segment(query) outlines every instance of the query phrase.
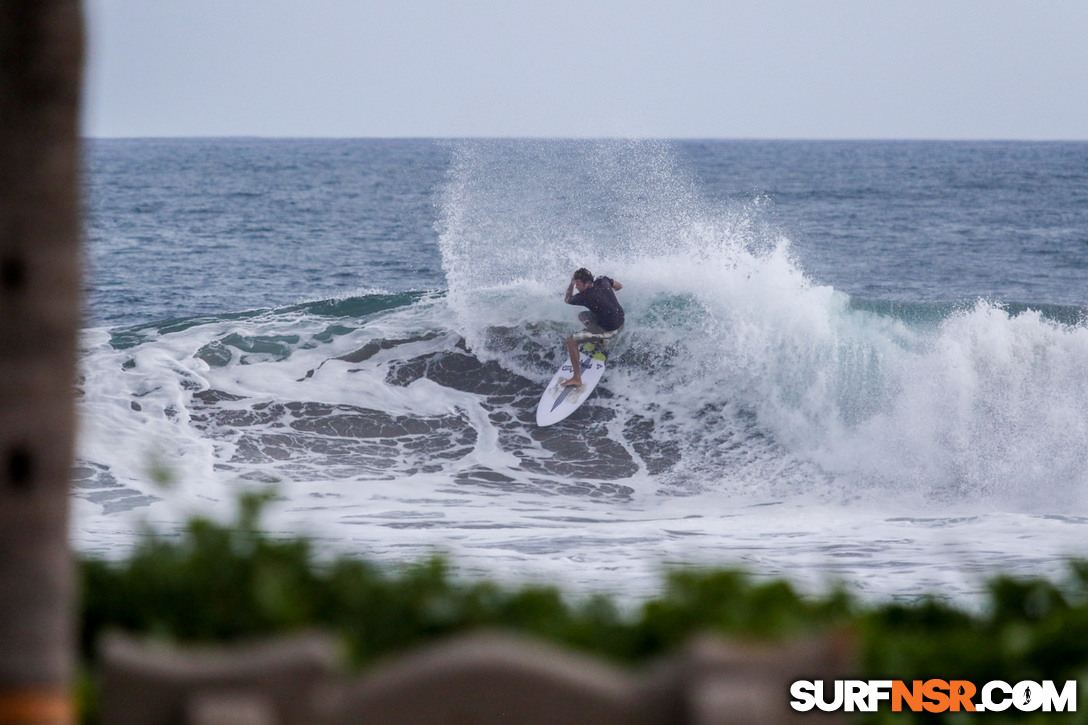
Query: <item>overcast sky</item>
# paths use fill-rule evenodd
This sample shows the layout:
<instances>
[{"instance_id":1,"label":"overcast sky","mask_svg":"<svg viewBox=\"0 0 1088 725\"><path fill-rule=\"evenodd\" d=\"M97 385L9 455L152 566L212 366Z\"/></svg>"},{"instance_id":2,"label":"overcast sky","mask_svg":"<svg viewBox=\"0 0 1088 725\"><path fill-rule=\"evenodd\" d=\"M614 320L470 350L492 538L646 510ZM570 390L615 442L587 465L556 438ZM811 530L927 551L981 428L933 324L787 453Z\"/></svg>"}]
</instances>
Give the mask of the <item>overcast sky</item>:
<instances>
[{"instance_id":1,"label":"overcast sky","mask_svg":"<svg viewBox=\"0 0 1088 725\"><path fill-rule=\"evenodd\" d=\"M89 39L84 131L87 136L592 137L1033 139L1088 139L1088 0L85 0Z\"/></svg>"}]
</instances>

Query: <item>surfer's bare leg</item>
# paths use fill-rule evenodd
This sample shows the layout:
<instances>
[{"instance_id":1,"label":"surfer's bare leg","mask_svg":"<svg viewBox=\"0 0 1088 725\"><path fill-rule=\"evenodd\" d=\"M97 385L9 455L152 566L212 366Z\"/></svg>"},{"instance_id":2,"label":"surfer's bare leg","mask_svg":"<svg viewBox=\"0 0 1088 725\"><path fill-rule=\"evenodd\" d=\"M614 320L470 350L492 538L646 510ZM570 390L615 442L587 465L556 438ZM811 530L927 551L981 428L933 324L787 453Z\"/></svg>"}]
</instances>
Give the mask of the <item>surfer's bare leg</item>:
<instances>
[{"instance_id":1,"label":"surfer's bare leg","mask_svg":"<svg viewBox=\"0 0 1088 725\"><path fill-rule=\"evenodd\" d=\"M572 367L573 371L572 377L568 380L562 382L561 387L582 385L580 365L580 354L577 343L572 335L566 341Z\"/></svg>"}]
</instances>

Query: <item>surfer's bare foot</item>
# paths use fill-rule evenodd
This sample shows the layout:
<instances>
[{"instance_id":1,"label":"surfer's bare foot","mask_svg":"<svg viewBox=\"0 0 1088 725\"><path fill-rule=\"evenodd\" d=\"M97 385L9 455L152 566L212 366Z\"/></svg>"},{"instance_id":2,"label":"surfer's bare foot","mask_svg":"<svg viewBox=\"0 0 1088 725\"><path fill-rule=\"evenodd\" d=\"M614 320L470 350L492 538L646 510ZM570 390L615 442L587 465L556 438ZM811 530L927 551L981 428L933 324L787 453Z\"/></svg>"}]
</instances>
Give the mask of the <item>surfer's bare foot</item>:
<instances>
[{"instance_id":1,"label":"surfer's bare foot","mask_svg":"<svg viewBox=\"0 0 1088 725\"><path fill-rule=\"evenodd\" d=\"M580 377L578 378L572 378L561 382L560 385L562 387L568 387L581 386L582 384Z\"/></svg>"}]
</instances>

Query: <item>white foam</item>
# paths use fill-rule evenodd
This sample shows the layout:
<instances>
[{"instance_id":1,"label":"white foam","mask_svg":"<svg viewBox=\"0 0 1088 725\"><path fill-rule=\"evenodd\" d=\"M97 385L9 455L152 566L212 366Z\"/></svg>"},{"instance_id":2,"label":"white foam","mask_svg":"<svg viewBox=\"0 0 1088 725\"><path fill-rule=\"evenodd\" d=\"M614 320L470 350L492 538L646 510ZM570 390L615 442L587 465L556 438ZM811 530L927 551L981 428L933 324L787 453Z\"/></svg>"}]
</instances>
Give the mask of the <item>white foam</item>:
<instances>
[{"instance_id":1,"label":"white foam","mask_svg":"<svg viewBox=\"0 0 1088 725\"><path fill-rule=\"evenodd\" d=\"M668 563L740 564L817 586L843 577L875 597L937 589L956 595L977 591L986 571L1053 572L1063 556L1088 543L1084 506L1088 480L1088 328L1052 323L1034 312L1012 315L984 301L931 327L855 309L846 295L809 278L792 257L790 241L767 227L758 205L718 208L701 199L664 145L617 142L547 145L478 142L459 146L443 197L441 242L449 293L345 324L351 330L319 337L331 320L296 311L208 321L115 351L101 332L87 335L80 458L106 467L125 486L163 499L135 515L175 522L200 504L221 511L237 489L276 480L283 496L270 521L279 531L312 534L330 547L369 552L384 560L405 560L437 549L451 552L468 571L572 582L581 588L648 593ZM544 385L578 312L561 301L572 270L582 266L618 279L629 322L598 394L572 426L601 425L636 464L623 496L556 493L556 484L584 485L586 475L550 476L525 463L557 459L531 428L504 432L498 421L518 421L517 404L441 385L424 377L404 386L386 378L400 362L453 353L462 335L472 355ZM193 419L193 393L210 388L244 398L218 403L219 410L301 402L374 409L396 416L464 419L476 434L467 451L421 465L404 460L351 475L336 457L309 450L262 463L232 463L237 437L211 438ZM298 337L286 357L266 352L212 367L196 353L231 333L247 337ZM122 540L127 526L83 497L75 525L82 547L109 547ZM180 481L166 492L149 483L156 459L169 467ZM399 341L356 364L340 358L370 342ZM460 475L485 468L506 483L466 483ZM273 435L286 424L275 419L257 429ZM418 455L389 443L393 455Z\"/></svg>"}]
</instances>

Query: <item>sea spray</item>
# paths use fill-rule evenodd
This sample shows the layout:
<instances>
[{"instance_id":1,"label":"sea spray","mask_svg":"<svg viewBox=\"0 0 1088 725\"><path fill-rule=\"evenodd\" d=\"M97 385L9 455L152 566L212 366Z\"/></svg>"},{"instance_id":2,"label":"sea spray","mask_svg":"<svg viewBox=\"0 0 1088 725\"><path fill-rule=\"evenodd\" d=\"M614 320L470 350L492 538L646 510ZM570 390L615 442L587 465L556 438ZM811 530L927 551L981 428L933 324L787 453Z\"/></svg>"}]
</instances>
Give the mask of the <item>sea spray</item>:
<instances>
[{"instance_id":1,"label":"sea spray","mask_svg":"<svg viewBox=\"0 0 1088 725\"><path fill-rule=\"evenodd\" d=\"M445 192L441 247L450 282L449 302L473 353L529 377L544 379L549 365L508 335L494 336L494 328L520 328L535 350L551 348L558 360L562 338L576 324L559 297L572 269L583 265L621 280L629 325L604 385L610 396L599 403L669 439L670 465L656 464L662 479L675 482L720 467L717 477L746 489L803 490L879 499L891 493L922 501L955 497L987 507L995 501L1080 500L1086 473L1085 329L1048 320L1032 311L1013 316L986 302L934 322L869 311L842 293L809 278L793 255L791 241L770 225L756 203L714 204L701 197L664 143L605 141L558 143L468 142L458 147ZM722 457L721 447L769 448L768 457L787 461L773 481L757 480L768 473L761 455Z\"/></svg>"},{"instance_id":2,"label":"sea spray","mask_svg":"<svg viewBox=\"0 0 1088 725\"><path fill-rule=\"evenodd\" d=\"M946 502L971 503L987 508L1026 508L1036 510L1084 506L1088 483L1088 328L1051 321L1032 310L1013 315L992 302L980 301L971 309L953 314L942 323L936 333L916 349L903 351L892 362L897 393L886 409L866 420L839 440L829 444L822 458L824 464L859 482L867 481L884 489L905 489Z\"/></svg>"}]
</instances>

